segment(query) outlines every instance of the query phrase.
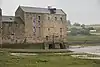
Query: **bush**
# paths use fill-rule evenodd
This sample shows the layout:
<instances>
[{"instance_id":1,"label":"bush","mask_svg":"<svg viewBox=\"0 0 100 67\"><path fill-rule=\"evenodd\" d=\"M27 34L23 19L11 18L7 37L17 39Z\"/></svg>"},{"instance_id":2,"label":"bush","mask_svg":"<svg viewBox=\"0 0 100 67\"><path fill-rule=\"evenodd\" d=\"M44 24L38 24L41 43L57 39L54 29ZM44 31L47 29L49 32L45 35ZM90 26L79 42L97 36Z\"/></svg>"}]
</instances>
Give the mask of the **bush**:
<instances>
[{"instance_id":1,"label":"bush","mask_svg":"<svg viewBox=\"0 0 100 67\"><path fill-rule=\"evenodd\" d=\"M71 31L70 35L76 36L77 35L90 35L89 29L87 28L82 29L72 28Z\"/></svg>"}]
</instances>

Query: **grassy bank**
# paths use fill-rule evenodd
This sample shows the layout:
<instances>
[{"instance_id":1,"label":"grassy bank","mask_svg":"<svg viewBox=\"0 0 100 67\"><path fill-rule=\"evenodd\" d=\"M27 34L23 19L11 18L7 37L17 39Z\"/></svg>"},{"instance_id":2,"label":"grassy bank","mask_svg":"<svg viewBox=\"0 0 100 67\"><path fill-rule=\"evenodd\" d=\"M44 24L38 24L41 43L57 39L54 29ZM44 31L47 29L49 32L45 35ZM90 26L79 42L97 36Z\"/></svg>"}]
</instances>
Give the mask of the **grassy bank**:
<instances>
[{"instance_id":1,"label":"grassy bank","mask_svg":"<svg viewBox=\"0 0 100 67\"><path fill-rule=\"evenodd\" d=\"M68 55L63 56L57 55L59 56L55 55L44 55L30 56L19 56L21 57L15 56L11 56L7 53L0 53L0 67L99 67L100 65L100 60L84 60L76 58L74 58Z\"/></svg>"},{"instance_id":2,"label":"grassy bank","mask_svg":"<svg viewBox=\"0 0 100 67\"><path fill-rule=\"evenodd\" d=\"M81 36L68 36L68 41L69 45L86 45L84 46L89 45L91 46L92 44L93 46L98 45L100 44L100 36L95 35L83 36L79 35Z\"/></svg>"},{"instance_id":3,"label":"grassy bank","mask_svg":"<svg viewBox=\"0 0 100 67\"><path fill-rule=\"evenodd\" d=\"M95 41L93 40L97 41L95 40L100 40L100 36L96 35L82 36L84 35L80 36L82 35L78 36L71 36L69 35L67 39L68 39L69 43L71 41L86 41L84 40L91 41Z\"/></svg>"}]
</instances>

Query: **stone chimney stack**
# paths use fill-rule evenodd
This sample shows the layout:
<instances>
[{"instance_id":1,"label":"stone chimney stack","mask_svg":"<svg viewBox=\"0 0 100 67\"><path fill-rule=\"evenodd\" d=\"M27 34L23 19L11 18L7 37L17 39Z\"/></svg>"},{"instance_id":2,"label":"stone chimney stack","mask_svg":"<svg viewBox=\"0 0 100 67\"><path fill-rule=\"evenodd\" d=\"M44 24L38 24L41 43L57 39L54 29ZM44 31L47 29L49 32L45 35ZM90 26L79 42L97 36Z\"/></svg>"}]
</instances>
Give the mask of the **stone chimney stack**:
<instances>
[{"instance_id":1,"label":"stone chimney stack","mask_svg":"<svg viewBox=\"0 0 100 67\"><path fill-rule=\"evenodd\" d=\"M53 6L48 6L48 9L49 11L52 7Z\"/></svg>"}]
</instances>

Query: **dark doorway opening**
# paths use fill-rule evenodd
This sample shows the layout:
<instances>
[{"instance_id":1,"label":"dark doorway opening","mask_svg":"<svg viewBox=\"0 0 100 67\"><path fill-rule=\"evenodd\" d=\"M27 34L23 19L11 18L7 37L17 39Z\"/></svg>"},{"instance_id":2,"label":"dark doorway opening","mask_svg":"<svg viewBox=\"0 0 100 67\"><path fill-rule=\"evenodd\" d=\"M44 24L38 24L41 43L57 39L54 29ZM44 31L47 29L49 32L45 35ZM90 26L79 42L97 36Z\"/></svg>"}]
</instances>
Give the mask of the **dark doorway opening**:
<instances>
[{"instance_id":1,"label":"dark doorway opening","mask_svg":"<svg viewBox=\"0 0 100 67\"><path fill-rule=\"evenodd\" d=\"M53 44L49 44L49 49L55 49L55 45Z\"/></svg>"},{"instance_id":2,"label":"dark doorway opening","mask_svg":"<svg viewBox=\"0 0 100 67\"><path fill-rule=\"evenodd\" d=\"M60 49L64 49L64 45L62 43L58 44L60 45Z\"/></svg>"},{"instance_id":3,"label":"dark doorway opening","mask_svg":"<svg viewBox=\"0 0 100 67\"><path fill-rule=\"evenodd\" d=\"M49 49L52 49L53 48L52 44L49 44Z\"/></svg>"}]
</instances>

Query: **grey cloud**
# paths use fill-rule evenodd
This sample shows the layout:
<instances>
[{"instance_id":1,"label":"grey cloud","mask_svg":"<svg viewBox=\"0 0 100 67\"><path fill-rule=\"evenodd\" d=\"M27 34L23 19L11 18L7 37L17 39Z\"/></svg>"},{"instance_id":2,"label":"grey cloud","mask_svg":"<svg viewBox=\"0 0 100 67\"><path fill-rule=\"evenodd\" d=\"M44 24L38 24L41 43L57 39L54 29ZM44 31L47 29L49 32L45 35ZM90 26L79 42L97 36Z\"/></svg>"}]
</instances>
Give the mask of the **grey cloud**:
<instances>
[{"instance_id":1,"label":"grey cloud","mask_svg":"<svg viewBox=\"0 0 100 67\"><path fill-rule=\"evenodd\" d=\"M2 4L2 0L0 0L0 8Z\"/></svg>"},{"instance_id":2,"label":"grey cloud","mask_svg":"<svg viewBox=\"0 0 100 67\"><path fill-rule=\"evenodd\" d=\"M46 7L49 5L52 6L59 8L62 8L67 14L68 15L68 19L72 21L73 22L78 22L87 24L100 23L100 18L99 20L100 16L100 0L40 0L42 1L38 0L2 0L2 2L1 1L1 0L0 1L0 6L1 4L2 3L2 6L1 6L3 10L3 15L14 15L15 10L16 10L19 5L28 6L44 7Z\"/></svg>"}]
</instances>

